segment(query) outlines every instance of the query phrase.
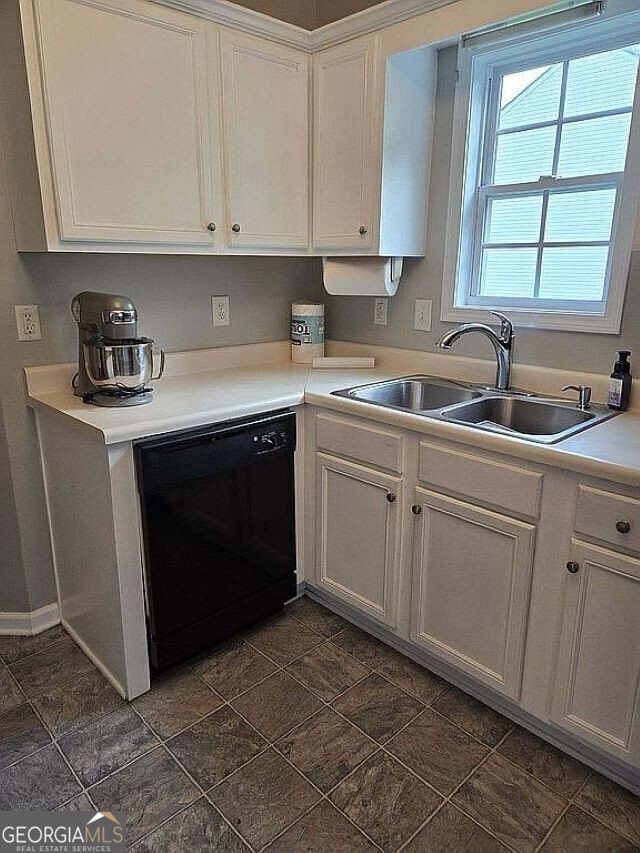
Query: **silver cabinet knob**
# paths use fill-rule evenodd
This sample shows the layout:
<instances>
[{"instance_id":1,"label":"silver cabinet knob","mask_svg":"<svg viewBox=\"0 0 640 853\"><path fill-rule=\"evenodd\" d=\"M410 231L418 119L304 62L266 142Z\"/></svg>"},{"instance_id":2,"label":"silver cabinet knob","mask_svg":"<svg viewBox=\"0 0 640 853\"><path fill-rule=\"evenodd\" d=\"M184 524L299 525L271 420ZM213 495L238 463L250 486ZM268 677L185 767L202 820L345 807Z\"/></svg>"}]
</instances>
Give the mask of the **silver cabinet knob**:
<instances>
[{"instance_id":1,"label":"silver cabinet knob","mask_svg":"<svg viewBox=\"0 0 640 853\"><path fill-rule=\"evenodd\" d=\"M618 533L623 534L628 534L631 530L631 526L630 522L621 520L616 523L616 529Z\"/></svg>"},{"instance_id":2,"label":"silver cabinet knob","mask_svg":"<svg viewBox=\"0 0 640 853\"><path fill-rule=\"evenodd\" d=\"M412 513L417 516L421 514L422 512L422 507L419 505L413 505L412 508Z\"/></svg>"},{"instance_id":3,"label":"silver cabinet knob","mask_svg":"<svg viewBox=\"0 0 640 853\"><path fill-rule=\"evenodd\" d=\"M578 573L580 569L580 564L575 561L570 561L566 563L566 568L569 573L574 574Z\"/></svg>"},{"instance_id":4,"label":"silver cabinet knob","mask_svg":"<svg viewBox=\"0 0 640 853\"><path fill-rule=\"evenodd\" d=\"M231 230L235 233L239 233L241 231L241 227L238 223L234 223Z\"/></svg>"},{"instance_id":5,"label":"silver cabinet knob","mask_svg":"<svg viewBox=\"0 0 640 853\"><path fill-rule=\"evenodd\" d=\"M394 503L396 500L396 494L392 493L388 493L386 496L386 500L390 503Z\"/></svg>"},{"instance_id":6,"label":"silver cabinet knob","mask_svg":"<svg viewBox=\"0 0 640 853\"><path fill-rule=\"evenodd\" d=\"M367 232L367 228L363 225L361 225L358 230L358 233L361 235L359 236L364 236Z\"/></svg>"},{"instance_id":7,"label":"silver cabinet knob","mask_svg":"<svg viewBox=\"0 0 640 853\"><path fill-rule=\"evenodd\" d=\"M207 225L207 229L211 232L215 232L216 228L216 224L213 222L209 222Z\"/></svg>"}]
</instances>

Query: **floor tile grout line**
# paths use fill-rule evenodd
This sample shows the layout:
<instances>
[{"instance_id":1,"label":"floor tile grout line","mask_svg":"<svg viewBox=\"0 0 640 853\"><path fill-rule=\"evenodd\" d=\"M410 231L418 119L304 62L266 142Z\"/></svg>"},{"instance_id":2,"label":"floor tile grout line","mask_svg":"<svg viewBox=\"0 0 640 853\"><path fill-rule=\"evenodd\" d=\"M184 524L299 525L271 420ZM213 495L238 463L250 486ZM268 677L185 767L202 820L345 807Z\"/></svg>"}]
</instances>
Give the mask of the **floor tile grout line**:
<instances>
[{"instance_id":1,"label":"floor tile grout line","mask_svg":"<svg viewBox=\"0 0 640 853\"><path fill-rule=\"evenodd\" d=\"M539 844L535 848L535 853L541 850L546 842L550 837L569 809L571 805L571 801L568 801L560 814L553 822L551 826Z\"/></svg>"},{"instance_id":2,"label":"floor tile grout line","mask_svg":"<svg viewBox=\"0 0 640 853\"><path fill-rule=\"evenodd\" d=\"M85 791L85 787L78 775L62 751L54 735L53 731L47 723L33 702L29 699L28 695L13 673L9 670L10 674L18 688L31 708L35 715L49 735L52 743L55 749L62 759L64 764L67 766L76 782L79 786L80 790L76 792L75 796ZM23 760L25 760L31 756L25 756Z\"/></svg>"},{"instance_id":3,"label":"floor tile grout line","mask_svg":"<svg viewBox=\"0 0 640 853\"><path fill-rule=\"evenodd\" d=\"M280 664L275 661L250 642L242 638L239 642L245 641L249 647L273 663L276 668L275 670L259 682L249 688L231 699L226 701L221 697L217 693L213 687L206 682L199 674L195 672L191 664L187 664L186 668L198 677L200 681L220 699L222 703L218 708L204 715L167 738L161 738L140 714L135 710L145 726L149 728L159 740L152 748L121 767L117 770L103 777L91 786L93 787L153 751L159 746L165 746L165 750L169 753L189 777L192 778L190 773L184 768L171 751L167 743L202 720L214 714L225 706L229 706L237 713L236 709L231 705L231 702L248 692L276 673L286 671L288 666L316 649L321 645L332 640L348 629L348 625L329 637L321 634L312 627L296 617L292 614L290 614L293 618L307 629L312 631L321 637L318 643L306 650L298 656L290 661ZM331 705L337 698L350 690L374 672L386 681L398 689L420 702L425 706L413 719L408 722L389 739L390 740L398 735L405 728L417 719L424 711L428 707L432 708L435 714L458 728L466 734L486 747L489 746L436 709L432 707L434 702L450 689L453 686L444 679L446 685L445 689L439 694L431 699L429 703L425 703L417 697L410 693L378 670L386 664L385 660L376 667L372 667L336 644L334 644L338 649L347 654L360 664L366 666L369 670L367 675L330 700L325 700L305 684L298 679L291 673L287 673L322 702L324 706L330 708L341 717L348 723L353 726L373 744L377 747L373 754L380 750L389 755L394 755L385 748L386 743L382 745L376 743L370 736L351 721L338 712ZM82 790L77 792L64 803L69 802L83 793L92 801L89 790L81 781L59 746L58 741L69 732L65 732L59 735L55 735L48 725L46 724L34 704L18 680L7 661L2 661L3 668L6 668L12 680L16 685L20 693L25 699L25 703L21 703L29 706L36 715L51 738L51 742L39 748L33 752L3 769L7 769L34 755L53 743L70 770ZM616 828L611 826L597 816L591 813L587 807L580 806L575 800L593 775L593 770L570 797L566 797L551 788L544 782L529 772L524 768L511 761L502 754L497 753L507 762L546 788L553 794L566 800L566 805L563 811L549 830L537 849L539 849L546 841L569 808L573 804L583 812L621 837L627 838L627 836ZM514 724L504 736L494 747L490 748L490 752L471 772L457 787L449 796L442 800L442 802L434 811L430 816L414 834L412 837L403 843L403 847L432 820L439 811L443 808L446 803L451 801L453 797L466 781L495 753L506 739L513 731ZM63 637L57 641L52 643L43 649L25 656L15 661L13 665L17 664L23 661L47 652L64 641ZM258 756L268 750L270 746L280 755L299 773L301 773L281 752L279 748L275 746L276 740L270 743L265 739L266 746L257 755L252 757L247 764ZM303 720L286 733L280 736L277 740L285 737L297 728L304 725L308 720L322 709L320 709ZM434 790L422 777L410 768L400 762L415 776ZM467 817L479 826L483 826L456 804L455 807L460 809ZM113 712L113 709L111 709L96 715L95 719L105 716ZM324 799L327 799L330 793L344 780L340 780L325 796L321 794ZM209 800L209 798L202 788L196 784L196 787L202 790L204 796ZM372 756L367 756L359 766L367 761ZM493 835L493 833L484 827L481 828ZM176 815L175 814L166 820L162 825ZM351 820L345 815L346 819L355 826ZM301 775L306 779L308 778L302 773ZM436 791L441 798L443 795ZM393 756L395 760L398 760L396 756ZM348 778L351 773L344 778ZM317 786L313 785L318 791ZM262 737L260 732L257 733ZM311 780L307 780L312 784ZM352 772L355 772L356 767ZM356 828L361 831L359 827Z\"/></svg>"},{"instance_id":4,"label":"floor tile grout line","mask_svg":"<svg viewBox=\"0 0 640 853\"><path fill-rule=\"evenodd\" d=\"M409 767L402 762L399 758L385 748L387 743L394 739L405 728L410 725L422 715L428 707L438 716L446 722L452 725L466 735L470 737L482 746L490 750L488 754L460 784L459 788L492 754L498 754L502 758L537 782L541 784L556 796L564 797L525 769L516 764L497 751L499 748L514 730L517 724L510 721L510 727L505 734L493 747L471 733L433 707L433 704L452 687L456 687L443 679L447 686L441 693L431 699L429 703L425 703L416 696L410 693L394 682L384 674L379 672L379 668L385 665L386 661L382 662L377 668L371 668L371 666L343 649L338 645L337 648L349 655L357 662L369 668L369 672L359 680L339 694L328 701L315 692L313 689L300 680L297 676L292 673L287 671L287 668L296 661L302 658L311 651L319 647L320 643L307 650L297 657L285 664L276 664L271 658L267 658L276 665L277 669L248 689L227 702L237 714L238 713L231 703L244 694L249 692L255 687L267 680L272 676L279 672L285 672L302 686L309 691L321 701L326 707L330 708L347 722L354 726L360 733L364 735L379 748L399 762L403 767L419 779L422 783L426 785L440 796L445 796ZM421 702L425 706L420 712L393 735L385 744L380 744L364 731L333 707L332 703L368 678L371 674L375 674L379 675L384 680L404 693L417 701ZM320 711L321 708L299 723L287 732L280 736L277 740L280 740L293 732L294 730L308 722L310 718ZM425 822L416 832L416 834L431 820L444 804L450 800L448 796L438 808ZM486 829L473 818L461 809L466 816L483 829L493 835L491 831ZM258 648L249 643L252 649L266 657L268 656ZM580 787L574 796L575 797L584 786L588 780L588 778ZM335 636L347 629L345 628L338 632ZM330 638L325 638L325 642L329 642ZM212 686L207 684L208 687L213 690ZM607 827L615 831L614 827ZM609 826L601 821L602 825ZM191 727L187 726L183 731ZM451 795L457 792L457 788ZM346 779L351 773L344 777ZM177 734L173 736L177 738ZM276 742L275 740L272 745Z\"/></svg>"},{"instance_id":5,"label":"floor tile grout line","mask_svg":"<svg viewBox=\"0 0 640 853\"><path fill-rule=\"evenodd\" d=\"M297 775L299 775L315 789L320 795L321 799L317 801L306 811L301 815L300 815L286 827L274 838L265 844L261 850L273 842L278 837L290 829L294 824L317 806L323 800L327 800L335 807L337 811L343 815L343 817L369 840L372 842L377 849L381 849L372 839L346 815L332 802L327 799L330 793L344 780L341 780L325 794L312 780L291 762L275 744L284 737L291 733L297 726L294 727L282 735L274 741L269 741L268 748L272 749L277 754L281 756ZM250 721L239 712L237 712L246 724L260 735L264 737L251 723ZM322 709L320 709L299 723L299 725L303 725L307 721ZM215 787L217 787L229 778L227 775L226 779L220 781ZM365 757L362 763L367 760ZM327 703L322 703L326 706ZM254 760L253 757L250 761ZM268 750L264 750L265 753Z\"/></svg>"},{"instance_id":6,"label":"floor tile grout line","mask_svg":"<svg viewBox=\"0 0 640 853\"><path fill-rule=\"evenodd\" d=\"M470 820L510 850L514 850L507 842L502 839L490 828L485 826L465 810L463 805L454 801L454 797L461 789L477 772L492 756L499 754L497 751L510 735L514 727L512 726L495 745L491 748L489 752L458 784L445 799L445 803L449 803L456 808Z\"/></svg>"},{"instance_id":7,"label":"floor tile grout line","mask_svg":"<svg viewBox=\"0 0 640 853\"><path fill-rule=\"evenodd\" d=\"M161 739L157 748L163 748L165 753L170 757L196 788L200 792L201 796L205 797L221 816L230 827L233 832L244 841L240 835L222 813L206 796L206 792L189 771L185 768L183 764L174 754L166 744ZM146 725L148 725L152 732L158 736L156 731L146 722L139 711L134 708L134 711ZM169 817L163 824L174 818L174 817L183 810L176 812ZM186 807L187 808L200 798L197 798L189 803ZM147 837L147 833L139 839L133 843L138 843L143 837ZM155 831L159 826L155 826L150 832ZM134 759L136 762L138 759Z\"/></svg>"},{"instance_id":8,"label":"floor tile grout line","mask_svg":"<svg viewBox=\"0 0 640 853\"><path fill-rule=\"evenodd\" d=\"M572 800L569 804L569 806L573 805L582 812L593 819L600 824L640 849L640 845L637 839L633 839L622 830L609 824L602 818L595 814L586 807Z\"/></svg>"},{"instance_id":9,"label":"floor tile grout line","mask_svg":"<svg viewBox=\"0 0 640 853\"><path fill-rule=\"evenodd\" d=\"M179 759L165 746L166 751L190 780L196 787L210 804L222 818L236 836L251 849L254 849L249 843L233 825L219 808L211 800L204 789L196 780ZM192 805L195 800L189 805Z\"/></svg>"},{"instance_id":10,"label":"floor tile grout line","mask_svg":"<svg viewBox=\"0 0 640 853\"><path fill-rule=\"evenodd\" d=\"M320 795L320 800L317 801L314 807L318 805L323 800L328 800L331 804L344 818L370 841L378 849L382 849L362 828L357 826L333 801L329 800L329 794L338 786L335 786L326 794L310 779L301 772L273 743L272 745L273 750L284 759L294 771L302 776ZM294 825L298 821L294 821L288 828Z\"/></svg>"},{"instance_id":11,"label":"floor tile grout line","mask_svg":"<svg viewBox=\"0 0 640 853\"><path fill-rule=\"evenodd\" d=\"M429 708L434 709L429 705L422 703L423 707L414 717L405 724L390 738L384 744L380 744L376 741L355 723L345 716L328 702L324 702L325 706L330 708L347 722L354 726L360 733L366 736L375 743L378 747L377 751L381 751L399 763L407 771L440 797L444 798L442 803L416 831L416 834L431 820L440 808L444 806L446 802L449 802L454 795L459 789L478 769L504 742L508 738L516 724L511 725L508 730L493 747L491 747L475 738L474 739L484 747L490 751L487 754L453 790L448 797L439 791L430 783L386 748L387 744L413 723ZM373 756L369 756L349 773L327 793L327 798L332 791L353 774L364 763ZM461 811L477 825L494 837L497 838L492 831L485 828L460 808ZM468 736L470 734L465 730L458 726L447 718L435 711L441 718L453 725ZM361 681L363 681L369 676L365 676ZM385 677L381 675L382 678L388 681ZM343 692L348 692L352 687ZM333 698L332 702L337 701ZM286 737L286 734L281 736ZM293 679L296 677L292 675ZM437 701L435 699L431 701ZM388 682L392 684L393 682ZM392 685L397 687L397 685Z\"/></svg>"},{"instance_id":12,"label":"floor tile grout line","mask_svg":"<svg viewBox=\"0 0 640 853\"><path fill-rule=\"evenodd\" d=\"M463 786L505 741L513 730L513 725L499 740L492 748L486 744L482 744L490 750L454 788L447 796L439 792L440 796L444 797L443 801L439 806L425 821L407 841L402 845L401 850L429 823L434 819L436 815L445 805L450 804L457 809L475 824L492 836L510 850L509 845L502 841L489 829L487 829L471 816L466 813L458 804L453 802L453 797ZM422 778L418 773L418 778Z\"/></svg>"},{"instance_id":13,"label":"floor tile grout line","mask_svg":"<svg viewBox=\"0 0 640 853\"><path fill-rule=\"evenodd\" d=\"M7 669L35 656L50 651L55 646L59 645L71 636L65 631L64 636L55 641L54 641L43 648L22 656L11 662L9 662L2 656L0 656L1 661ZM23 635L26 636L38 636L36 635ZM0 635L1 636L13 636L11 635Z\"/></svg>"},{"instance_id":14,"label":"floor tile grout line","mask_svg":"<svg viewBox=\"0 0 640 853\"><path fill-rule=\"evenodd\" d=\"M146 840L155 832L169 823L175 818L182 814L202 799L207 800L206 796L203 794L193 801L180 808L180 810L164 819L154 827L139 838L129 847L126 849L132 849Z\"/></svg>"}]
</instances>

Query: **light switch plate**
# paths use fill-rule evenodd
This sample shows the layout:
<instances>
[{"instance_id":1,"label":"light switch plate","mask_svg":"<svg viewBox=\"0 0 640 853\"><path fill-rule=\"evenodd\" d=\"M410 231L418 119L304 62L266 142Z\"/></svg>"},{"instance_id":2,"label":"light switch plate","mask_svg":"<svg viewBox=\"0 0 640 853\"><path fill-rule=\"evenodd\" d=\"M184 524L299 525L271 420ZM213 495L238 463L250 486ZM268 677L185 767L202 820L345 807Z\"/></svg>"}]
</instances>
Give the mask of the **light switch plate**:
<instances>
[{"instance_id":1,"label":"light switch plate","mask_svg":"<svg viewBox=\"0 0 640 853\"><path fill-rule=\"evenodd\" d=\"M374 299L374 313L373 322L377 325L387 325L388 321L388 298L384 297L379 297Z\"/></svg>"},{"instance_id":2,"label":"light switch plate","mask_svg":"<svg viewBox=\"0 0 640 853\"><path fill-rule=\"evenodd\" d=\"M430 332L432 327L432 301L424 299L415 299L414 329L421 331Z\"/></svg>"},{"instance_id":3,"label":"light switch plate","mask_svg":"<svg viewBox=\"0 0 640 853\"><path fill-rule=\"evenodd\" d=\"M41 328L39 310L39 305L16 305L14 307L18 337L18 341L28 341L41 340Z\"/></svg>"},{"instance_id":4,"label":"light switch plate","mask_svg":"<svg viewBox=\"0 0 640 853\"><path fill-rule=\"evenodd\" d=\"M230 300L229 296L212 296L212 318L213 326L226 326L230 325Z\"/></svg>"}]
</instances>

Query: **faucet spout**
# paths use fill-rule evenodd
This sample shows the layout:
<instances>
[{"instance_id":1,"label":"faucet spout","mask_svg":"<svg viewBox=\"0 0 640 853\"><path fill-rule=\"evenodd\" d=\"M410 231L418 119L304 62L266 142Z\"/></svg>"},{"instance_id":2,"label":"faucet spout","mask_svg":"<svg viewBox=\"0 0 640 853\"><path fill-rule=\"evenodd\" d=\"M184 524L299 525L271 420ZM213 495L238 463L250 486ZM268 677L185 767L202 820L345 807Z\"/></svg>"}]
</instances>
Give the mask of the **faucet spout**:
<instances>
[{"instance_id":1,"label":"faucet spout","mask_svg":"<svg viewBox=\"0 0 640 853\"><path fill-rule=\"evenodd\" d=\"M497 334L492 327L481 323L471 323L463 324L447 333L436 344L443 349L450 350L455 343L463 336L470 333L478 333L488 338L493 347L495 353L497 366L495 388L499 390L508 390L510 386L510 374L514 339L515 335L512 323L507 317L497 312L490 312L501 320L501 328Z\"/></svg>"}]
</instances>

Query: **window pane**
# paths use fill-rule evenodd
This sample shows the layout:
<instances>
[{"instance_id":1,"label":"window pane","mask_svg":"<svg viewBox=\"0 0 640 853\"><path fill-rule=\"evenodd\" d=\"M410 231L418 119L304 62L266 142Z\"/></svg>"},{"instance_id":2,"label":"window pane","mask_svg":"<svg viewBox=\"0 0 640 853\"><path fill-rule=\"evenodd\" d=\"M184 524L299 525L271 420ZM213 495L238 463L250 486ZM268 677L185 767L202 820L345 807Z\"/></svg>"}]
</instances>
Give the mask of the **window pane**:
<instances>
[{"instance_id":1,"label":"window pane","mask_svg":"<svg viewBox=\"0 0 640 853\"><path fill-rule=\"evenodd\" d=\"M562 78L562 63L505 75L502 79L501 102L499 121L499 128L503 129L558 119Z\"/></svg>"},{"instance_id":2,"label":"window pane","mask_svg":"<svg viewBox=\"0 0 640 853\"><path fill-rule=\"evenodd\" d=\"M552 172L555 137L555 126L507 134L498 137L494 177L494 184L506 184L536 181L543 175L548 175Z\"/></svg>"},{"instance_id":3,"label":"window pane","mask_svg":"<svg viewBox=\"0 0 640 853\"><path fill-rule=\"evenodd\" d=\"M572 116L621 108L631 108L633 104L638 64L639 52L638 47L631 47L618 49L573 60L569 63L564 116Z\"/></svg>"},{"instance_id":4,"label":"window pane","mask_svg":"<svg viewBox=\"0 0 640 853\"><path fill-rule=\"evenodd\" d=\"M602 240L610 240L616 197L616 188L609 188L596 190L564 193L550 193L545 234L545 242L564 242Z\"/></svg>"},{"instance_id":5,"label":"window pane","mask_svg":"<svg viewBox=\"0 0 640 853\"><path fill-rule=\"evenodd\" d=\"M558 171L559 177L568 177L624 171L630 128L631 114L624 114L567 124L563 126Z\"/></svg>"},{"instance_id":6,"label":"window pane","mask_svg":"<svg viewBox=\"0 0 640 853\"><path fill-rule=\"evenodd\" d=\"M542 202L542 194L532 196L526 196L489 199L486 222L485 242L494 243L508 243L539 242L540 233Z\"/></svg>"},{"instance_id":7,"label":"window pane","mask_svg":"<svg viewBox=\"0 0 640 853\"><path fill-rule=\"evenodd\" d=\"M539 298L555 300L589 300L600 301L603 297L609 247L573 247L571 248L547 248L543 252Z\"/></svg>"},{"instance_id":8,"label":"window pane","mask_svg":"<svg viewBox=\"0 0 640 853\"><path fill-rule=\"evenodd\" d=\"M514 249L487 249L483 250L480 290L480 296L520 297L525 299L534 295L537 254L537 249Z\"/></svg>"}]
</instances>

